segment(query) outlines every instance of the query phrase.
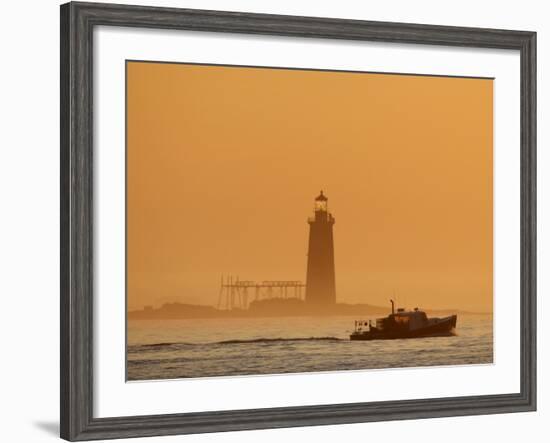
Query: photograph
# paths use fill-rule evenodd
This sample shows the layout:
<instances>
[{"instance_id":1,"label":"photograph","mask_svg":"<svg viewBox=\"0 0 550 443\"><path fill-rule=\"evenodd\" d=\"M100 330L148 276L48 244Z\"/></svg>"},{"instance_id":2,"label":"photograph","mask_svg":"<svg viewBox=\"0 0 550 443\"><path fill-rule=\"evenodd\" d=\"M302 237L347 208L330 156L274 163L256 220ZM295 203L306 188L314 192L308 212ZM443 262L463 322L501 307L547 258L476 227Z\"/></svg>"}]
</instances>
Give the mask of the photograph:
<instances>
[{"instance_id":1,"label":"photograph","mask_svg":"<svg viewBox=\"0 0 550 443\"><path fill-rule=\"evenodd\" d=\"M489 365L493 363L493 210L493 172L494 78L329 70L126 60L126 381L362 370L434 366Z\"/></svg>"},{"instance_id":2,"label":"photograph","mask_svg":"<svg viewBox=\"0 0 550 443\"><path fill-rule=\"evenodd\" d=\"M100 442L203 443L349 443L360 442L455 443L539 441L550 421L550 384L539 379L550 368L549 325L544 297L550 290L550 236L543 231L550 221L549 133L550 91L544 84L550 65L550 9L545 2L462 2L453 7L434 0L340 1L160 0L29 1L3 4L2 132L2 238L0 242L2 312L1 439L8 443Z\"/></svg>"}]
</instances>

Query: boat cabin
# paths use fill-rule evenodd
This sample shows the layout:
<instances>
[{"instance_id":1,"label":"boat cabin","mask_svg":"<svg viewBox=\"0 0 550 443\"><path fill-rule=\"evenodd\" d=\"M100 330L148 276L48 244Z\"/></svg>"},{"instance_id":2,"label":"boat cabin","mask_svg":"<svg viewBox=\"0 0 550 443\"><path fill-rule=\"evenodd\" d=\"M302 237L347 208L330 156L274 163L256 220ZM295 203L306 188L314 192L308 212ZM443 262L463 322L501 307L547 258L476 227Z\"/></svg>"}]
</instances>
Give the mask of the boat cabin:
<instances>
[{"instance_id":1,"label":"boat cabin","mask_svg":"<svg viewBox=\"0 0 550 443\"><path fill-rule=\"evenodd\" d=\"M413 330L426 326L429 322L428 318L425 312L416 308L412 311L408 311L402 308L401 308L384 318L377 318L373 324L373 320L363 321L365 320L356 321L355 330L359 332L366 330L376 330L380 331L400 329Z\"/></svg>"},{"instance_id":2,"label":"boat cabin","mask_svg":"<svg viewBox=\"0 0 550 443\"><path fill-rule=\"evenodd\" d=\"M414 330L420 328L424 326L428 323L428 319L426 313L415 308L415 311L407 311L399 309L397 313L391 315L384 319L384 328L388 327L408 329L409 330Z\"/></svg>"}]
</instances>

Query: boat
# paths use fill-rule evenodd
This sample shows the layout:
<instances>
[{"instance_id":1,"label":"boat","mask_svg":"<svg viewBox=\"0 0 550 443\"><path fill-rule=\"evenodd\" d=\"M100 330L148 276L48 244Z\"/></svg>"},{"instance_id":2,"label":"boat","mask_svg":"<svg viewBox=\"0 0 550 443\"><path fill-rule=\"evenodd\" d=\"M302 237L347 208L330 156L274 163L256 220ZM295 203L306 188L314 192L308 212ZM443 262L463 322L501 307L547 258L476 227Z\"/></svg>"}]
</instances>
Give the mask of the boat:
<instances>
[{"instance_id":1,"label":"boat","mask_svg":"<svg viewBox=\"0 0 550 443\"><path fill-rule=\"evenodd\" d=\"M350 336L350 340L368 340L401 339L449 336L455 335L455 331L457 319L456 314L441 318L428 318L425 312L416 308L412 311L401 308L395 310L395 303L391 299L392 310L391 314L383 318L378 318L373 324L372 320L365 321L361 320L355 320L355 330Z\"/></svg>"}]
</instances>

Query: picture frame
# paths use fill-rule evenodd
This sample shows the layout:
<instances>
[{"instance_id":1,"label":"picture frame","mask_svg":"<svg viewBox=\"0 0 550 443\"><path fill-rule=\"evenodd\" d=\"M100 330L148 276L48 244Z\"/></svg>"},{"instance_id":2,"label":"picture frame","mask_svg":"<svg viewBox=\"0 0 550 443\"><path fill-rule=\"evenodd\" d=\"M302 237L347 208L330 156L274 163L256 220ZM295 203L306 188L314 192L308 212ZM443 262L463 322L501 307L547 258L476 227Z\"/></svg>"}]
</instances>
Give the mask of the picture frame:
<instances>
[{"instance_id":1,"label":"picture frame","mask_svg":"<svg viewBox=\"0 0 550 443\"><path fill-rule=\"evenodd\" d=\"M60 210L61 228L60 361L61 437L70 441L198 433L440 417L534 411L536 406L536 33L532 32L306 17L73 2L61 5L61 113L60 117L61 149L61 191ZM520 181L521 185L520 230L520 358L520 393L432 398L250 409L107 417L94 417L94 213L94 165L93 30L99 26L179 30L273 36L474 48L510 49L520 53Z\"/></svg>"}]
</instances>

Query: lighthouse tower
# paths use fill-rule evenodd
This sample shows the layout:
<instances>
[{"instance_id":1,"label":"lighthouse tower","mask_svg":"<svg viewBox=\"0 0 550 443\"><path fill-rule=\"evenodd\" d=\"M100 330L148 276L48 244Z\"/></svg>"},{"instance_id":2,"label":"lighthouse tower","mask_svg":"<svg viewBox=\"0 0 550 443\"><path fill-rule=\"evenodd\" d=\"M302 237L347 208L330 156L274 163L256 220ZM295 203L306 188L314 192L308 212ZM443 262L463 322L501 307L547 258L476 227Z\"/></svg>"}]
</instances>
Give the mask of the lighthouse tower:
<instances>
[{"instance_id":1,"label":"lighthouse tower","mask_svg":"<svg viewBox=\"0 0 550 443\"><path fill-rule=\"evenodd\" d=\"M329 307L336 304L335 275L333 234L333 227L335 220L333 216L328 211L328 200L321 190L320 196L316 196L314 208L314 216L309 218L308 221L310 227L308 252L305 301L310 307L323 308Z\"/></svg>"}]
</instances>

